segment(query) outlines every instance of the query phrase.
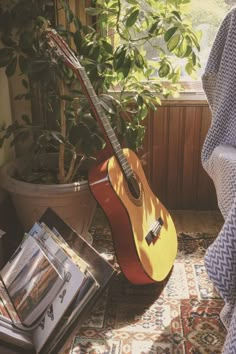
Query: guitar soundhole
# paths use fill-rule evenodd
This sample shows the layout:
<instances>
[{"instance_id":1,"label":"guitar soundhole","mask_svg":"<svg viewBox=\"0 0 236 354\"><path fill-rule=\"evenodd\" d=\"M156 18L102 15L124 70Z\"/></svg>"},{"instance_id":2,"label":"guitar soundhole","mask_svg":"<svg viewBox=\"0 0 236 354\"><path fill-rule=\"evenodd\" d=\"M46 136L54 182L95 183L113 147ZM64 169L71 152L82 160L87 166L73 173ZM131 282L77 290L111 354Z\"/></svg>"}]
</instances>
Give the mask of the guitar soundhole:
<instances>
[{"instance_id":1,"label":"guitar soundhole","mask_svg":"<svg viewBox=\"0 0 236 354\"><path fill-rule=\"evenodd\" d=\"M139 199L141 194L140 187L135 177L133 176L131 176L128 180L128 184L129 190L131 194L135 199Z\"/></svg>"}]
</instances>

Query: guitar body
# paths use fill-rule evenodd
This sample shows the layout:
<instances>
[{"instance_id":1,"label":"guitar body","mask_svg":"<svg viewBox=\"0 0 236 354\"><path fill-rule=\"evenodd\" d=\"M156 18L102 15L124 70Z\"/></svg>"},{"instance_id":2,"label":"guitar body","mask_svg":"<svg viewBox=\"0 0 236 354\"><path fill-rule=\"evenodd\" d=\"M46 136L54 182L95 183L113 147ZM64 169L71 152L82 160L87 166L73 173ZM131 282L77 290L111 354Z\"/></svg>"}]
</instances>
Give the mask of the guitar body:
<instances>
[{"instance_id":1,"label":"guitar body","mask_svg":"<svg viewBox=\"0 0 236 354\"><path fill-rule=\"evenodd\" d=\"M149 186L139 159L134 152L128 149L123 149L123 153L132 169L136 180L140 189L140 194L138 198L133 196L126 179L115 156L110 158L91 169L89 175L89 182L91 191L108 218L111 229L116 255L121 269L128 280L134 284L145 284L163 281L171 270L177 253L177 240L176 231L170 215L153 193ZM160 232L159 230L150 242L149 233L153 225L160 219L161 221Z\"/></svg>"}]
</instances>

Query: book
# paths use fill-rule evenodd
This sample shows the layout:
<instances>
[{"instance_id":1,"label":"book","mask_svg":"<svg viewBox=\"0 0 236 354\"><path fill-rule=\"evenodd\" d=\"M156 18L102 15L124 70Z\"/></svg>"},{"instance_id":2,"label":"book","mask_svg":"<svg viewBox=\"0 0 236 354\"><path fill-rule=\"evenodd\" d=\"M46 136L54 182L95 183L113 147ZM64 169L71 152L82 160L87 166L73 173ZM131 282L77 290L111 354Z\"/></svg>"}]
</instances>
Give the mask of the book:
<instances>
[{"instance_id":1,"label":"book","mask_svg":"<svg viewBox=\"0 0 236 354\"><path fill-rule=\"evenodd\" d=\"M56 353L66 338L73 325L80 325L85 315L91 308L115 272L112 266L99 255L96 250L57 216L52 210L48 209L25 236L23 240L10 259L0 272L0 340L6 344L10 343L20 348L32 349L34 353ZM77 246L72 248L72 243Z\"/></svg>"}]
</instances>

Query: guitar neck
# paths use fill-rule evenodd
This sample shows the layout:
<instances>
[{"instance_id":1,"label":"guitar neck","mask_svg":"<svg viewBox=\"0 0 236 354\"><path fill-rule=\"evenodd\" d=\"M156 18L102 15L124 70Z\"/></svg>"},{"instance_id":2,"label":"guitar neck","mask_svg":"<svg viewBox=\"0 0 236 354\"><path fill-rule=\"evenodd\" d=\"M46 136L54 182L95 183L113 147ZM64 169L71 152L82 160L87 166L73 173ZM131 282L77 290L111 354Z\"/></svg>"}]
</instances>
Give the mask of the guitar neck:
<instances>
[{"instance_id":1,"label":"guitar neck","mask_svg":"<svg viewBox=\"0 0 236 354\"><path fill-rule=\"evenodd\" d=\"M103 108L91 83L84 68L80 66L75 72L79 80L85 94L90 103L94 113L96 119L103 131L106 141L109 145L111 150L115 155L123 171L128 179L133 173L127 160L124 154L120 144L105 113Z\"/></svg>"},{"instance_id":2,"label":"guitar neck","mask_svg":"<svg viewBox=\"0 0 236 354\"><path fill-rule=\"evenodd\" d=\"M117 154L121 147L118 140L115 135L110 123L106 116L106 115L94 89L92 86L90 81L83 67L82 67L78 69L76 73L84 92L86 96L89 101L96 119L100 126L104 132L105 138L107 142L111 147L113 153Z\"/></svg>"}]
</instances>

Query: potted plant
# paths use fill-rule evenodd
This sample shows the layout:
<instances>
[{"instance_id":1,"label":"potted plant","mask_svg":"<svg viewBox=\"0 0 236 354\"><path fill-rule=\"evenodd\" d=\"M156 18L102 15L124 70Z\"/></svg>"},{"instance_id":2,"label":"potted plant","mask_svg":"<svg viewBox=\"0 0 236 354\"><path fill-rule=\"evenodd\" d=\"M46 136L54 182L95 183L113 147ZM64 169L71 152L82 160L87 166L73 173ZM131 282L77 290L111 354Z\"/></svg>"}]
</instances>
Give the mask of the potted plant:
<instances>
[{"instance_id":1,"label":"potted plant","mask_svg":"<svg viewBox=\"0 0 236 354\"><path fill-rule=\"evenodd\" d=\"M22 119L7 126L3 124L0 131L0 144L12 136L12 145L28 142L27 150L31 152L31 156L25 155L18 163L19 169L12 165L3 168L3 174L10 173L11 189L22 195L26 184L30 184L32 189L40 194L49 195L50 201L40 208L39 196L28 195L26 199L35 201L34 207L28 207L24 213L24 226L29 227L46 206L50 206L53 198L49 188L59 195L59 189L65 190L70 183L73 190L88 190L86 174L90 164L95 163L99 152L107 150L104 137L95 119L89 103L73 71L60 60L53 59L51 52L41 45L41 29L49 21L72 47L86 71L100 102L110 121L114 131L121 143L137 151L142 144L145 131L143 121L147 116L149 109L156 109L161 102L161 98L178 92L181 88L178 82L182 71L175 59L181 59L188 74L193 75L199 64L197 53L199 49L199 34L194 31L187 16L187 6L190 0L164 1L145 0L141 2L134 0L91 1L91 7L86 10L93 20L91 25L84 25L64 0L59 1L59 11L63 11L67 20L67 26L60 24L55 16L55 1L16 0L10 4L2 2L0 6L0 31L2 46L0 50L0 67L5 67L6 76L11 77L19 69L25 93L16 95L16 99L31 100L33 115L22 114ZM62 213L67 207L60 202L66 197L59 197L59 207L52 206L67 222L73 213L84 219L89 209L93 212L96 205L90 193L85 202L74 205L66 218ZM76 227L77 231L85 235L92 217L88 217L85 226ZM151 46L154 59L148 60L145 55L147 46ZM48 157L50 152L57 156L53 167ZM17 206L21 212L27 201L21 199ZM9 189L9 183L4 180L4 187ZM33 216L29 216L30 210L34 211Z\"/></svg>"}]
</instances>

